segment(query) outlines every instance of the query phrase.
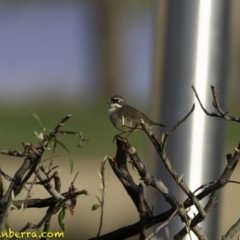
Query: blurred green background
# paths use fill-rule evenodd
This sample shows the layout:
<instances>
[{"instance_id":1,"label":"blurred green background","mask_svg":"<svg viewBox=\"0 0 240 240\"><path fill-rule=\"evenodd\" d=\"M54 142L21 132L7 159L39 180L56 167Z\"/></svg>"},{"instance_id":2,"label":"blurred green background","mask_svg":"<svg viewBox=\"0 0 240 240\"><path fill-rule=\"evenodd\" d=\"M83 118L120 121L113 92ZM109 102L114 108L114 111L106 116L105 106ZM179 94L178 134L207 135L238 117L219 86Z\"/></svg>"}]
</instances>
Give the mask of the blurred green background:
<instances>
[{"instance_id":1,"label":"blurred green background","mask_svg":"<svg viewBox=\"0 0 240 240\"><path fill-rule=\"evenodd\" d=\"M79 197L74 216L66 215L66 238L77 235L79 240L96 236L101 211L91 212L91 206L97 202L95 195L99 195L100 180L98 176L101 161L106 155L115 156L116 148L112 138L119 132L111 125L108 116L108 104L112 95L119 94L125 97L131 105L135 106L155 120L159 122L161 110L160 97L153 94L158 82L160 96L165 79L155 79L153 72L155 45L155 29L159 26L159 32L164 35L166 27L164 23L156 27L157 10L160 6L162 20L165 24L164 14L167 14L167 1L117 1L93 1L89 0L73 1L25 1L6 1L1 3L0 14L0 26L1 30L0 51L0 148L22 151L22 142L38 143L34 131L40 132L40 128L31 111L39 115L44 126L49 130L53 129L66 114L72 115L62 129L81 132L91 142L83 142L82 148L77 147L78 140L76 136L59 136L59 140L69 148L75 161L73 174L71 176L67 158L63 150L58 146L55 154L61 154L54 161L54 165L58 165L61 170L62 192L67 191L76 172L80 171L75 184L78 190L86 189L91 195ZM139 218L135 207L108 165L106 172L107 183L106 196L106 209L103 225L103 233L135 223ZM234 0L231 5L230 58L230 73L225 85L228 89L227 110L234 116L239 115L239 90L240 36L238 28L240 5L238 0ZM129 136L129 140L134 146L151 172L156 171L156 159L150 157L154 149L149 143L146 135L141 130ZM16 232L28 222L37 223L44 215L46 209L28 209L23 211L12 210L9 221L10 225ZM239 140L239 129L237 123L226 123L225 153L232 152ZM12 176L21 164L22 159L0 155L0 166L3 171ZM228 196L235 196L233 189L229 188L224 193L223 200L228 206L235 206L240 199ZM50 196L38 185L33 191L33 198ZM157 194L151 188L145 188L150 207L153 203L153 197ZM164 41L160 42L162 53L158 68L164 64ZM222 218L222 234L229 227L228 218ZM238 214L234 207L230 211L223 208L223 216ZM57 221L57 216L54 216L52 231L60 231ZM136 182L140 183L138 173L129 167ZM154 127L154 131L160 138L162 130ZM26 191L17 198L21 199L26 197ZM43 156L46 158L52 155L50 151ZM5 188L9 183L4 179ZM237 178L238 171L233 177ZM183 86L191 90L190 86ZM180 119L174 119L175 123Z\"/></svg>"},{"instance_id":2,"label":"blurred green background","mask_svg":"<svg viewBox=\"0 0 240 240\"><path fill-rule=\"evenodd\" d=\"M37 121L33 116L31 112L33 112L39 116L44 127L46 127L47 131L52 130L67 114L71 114L72 116L62 128L63 130L78 131L82 132L84 137L90 141L83 142L83 147L80 149L77 148L78 138L73 135L63 135L59 134L59 139L65 144L70 147L72 152L79 152L81 149L81 155L85 157L89 157L89 155L102 156L106 155L111 150L115 148L115 144L113 144L113 137L120 132L111 125L108 115L108 103L110 99L106 97L105 102L101 101L92 103L88 103L61 101L52 100L45 102L46 101L31 103L32 104L26 103L20 106L1 106L1 111L0 115L1 121L1 126L0 135L2 136L1 141L1 146L10 149L21 149L21 142L27 142L36 143L39 141L33 131L41 132L41 129ZM142 147L144 142L144 134L141 132L137 132L129 138L134 140L136 146ZM142 110L144 107L142 104Z\"/></svg>"}]
</instances>

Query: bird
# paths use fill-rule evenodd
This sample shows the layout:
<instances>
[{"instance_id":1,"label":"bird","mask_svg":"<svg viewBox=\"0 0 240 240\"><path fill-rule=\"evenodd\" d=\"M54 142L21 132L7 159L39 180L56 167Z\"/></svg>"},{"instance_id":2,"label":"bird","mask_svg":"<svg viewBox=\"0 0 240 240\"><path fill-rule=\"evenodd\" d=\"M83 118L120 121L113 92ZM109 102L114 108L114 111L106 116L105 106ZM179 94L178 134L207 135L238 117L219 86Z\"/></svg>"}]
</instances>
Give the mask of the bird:
<instances>
[{"instance_id":1,"label":"bird","mask_svg":"<svg viewBox=\"0 0 240 240\"><path fill-rule=\"evenodd\" d=\"M125 133L130 133L126 136L128 136L134 131L138 129L142 129L141 122L142 120L147 124L148 128L151 128L151 125L157 125L163 127L167 127L163 124L157 123L148 118L145 114L133 107L127 104L126 100L122 97L119 95L115 95L112 97L110 97L111 101L109 105L108 111L110 120L115 127L122 132L116 136L121 135Z\"/></svg>"}]
</instances>

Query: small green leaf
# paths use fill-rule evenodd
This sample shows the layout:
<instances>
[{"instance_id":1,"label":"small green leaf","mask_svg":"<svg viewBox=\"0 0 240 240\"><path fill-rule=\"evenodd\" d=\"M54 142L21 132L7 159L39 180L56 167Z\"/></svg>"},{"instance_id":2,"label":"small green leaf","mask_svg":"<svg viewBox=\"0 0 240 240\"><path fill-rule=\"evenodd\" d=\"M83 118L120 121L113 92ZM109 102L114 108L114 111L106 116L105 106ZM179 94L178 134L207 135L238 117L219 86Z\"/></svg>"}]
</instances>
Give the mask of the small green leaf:
<instances>
[{"instance_id":1,"label":"small green leaf","mask_svg":"<svg viewBox=\"0 0 240 240\"><path fill-rule=\"evenodd\" d=\"M63 223L63 219L64 219L66 214L65 207L62 207L61 211L59 213L58 217L58 221L59 225L63 232L65 229L65 224Z\"/></svg>"},{"instance_id":2,"label":"small green leaf","mask_svg":"<svg viewBox=\"0 0 240 240\"><path fill-rule=\"evenodd\" d=\"M42 145L44 149L45 150L50 151L51 149L52 148L48 147L49 142L48 141L44 141Z\"/></svg>"},{"instance_id":3,"label":"small green leaf","mask_svg":"<svg viewBox=\"0 0 240 240\"><path fill-rule=\"evenodd\" d=\"M57 145L58 144L64 149L67 156L69 160L70 164L70 171L72 174L73 168L74 161L68 148L61 142L57 140L56 141Z\"/></svg>"},{"instance_id":4,"label":"small green leaf","mask_svg":"<svg viewBox=\"0 0 240 240\"><path fill-rule=\"evenodd\" d=\"M97 209L101 206L99 204L94 204L92 207L92 211L98 210Z\"/></svg>"},{"instance_id":5,"label":"small green leaf","mask_svg":"<svg viewBox=\"0 0 240 240\"><path fill-rule=\"evenodd\" d=\"M34 133L39 140L40 141L42 141L44 138L43 132L41 132L38 134L35 130Z\"/></svg>"},{"instance_id":6,"label":"small green leaf","mask_svg":"<svg viewBox=\"0 0 240 240\"><path fill-rule=\"evenodd\" d=\"M11 196L14 201L15 197L14 191L11 191Z\"/></svg>"},{"instance_id":7,"label":"small green leaf","mask_svg":"<svg viewBox=\"0 0 240 240\"><path fill-rule=\"evenodd\" d=\"M179 177L178 182L178 183L181 182L182 179L184 175L184 173Z\"/></svg>"},{"instance_id":8,"label":"small green leaf","mask_svg":"<svg viewBox=\"0 0 240 240\"><path fill-rule=\"evenodd\" d=\"M161 136L161 143L162 143L166 136L167 135L163 133Z\"/></svg>"},{"instance_id":9,"label":"small green leaf","mask_svg":"<svg viewBox=\"0 0 240 240\"><path fill-rule=\"evenodd\" d=\"M101 172L98 171L98 176L99 174L100 179L102 179L102 175Z\"/></svg>"},{"instance_id":10,"label":"small green leaf","mask_svg":"<svg viewBox=\"0 0 240 240\"><path fill-rule=\"evenodd\" d=\"M122 125L126 124L125 123L125 119L123 115L122 116Z\"/></svg>"},{"instance_id":11,"label":"small green leaf","mask_svg":"<svg viewBox=\"0 0 240 240\"><path fill-rule=\"evenodd\" d=\"M36 119L40 126L43 132L43 126L40 118L37 114L32 111L31 112L32 114L35 119Z\"/></svg>"},{"instance_id":12,"label":"small green leaf","mask_svg":"<svg viewBox=\"0 0 240 240\"><path fill-rule=\"evenodd\" d=\"M103 160L103 162L104 170L107 166L108 162L108 156L106 155Z\"/></svg>"},{"instance_id":13,"label":"small green leaf","mask_svg":"<svg viewBox=\"0 0 240 240\"><path fill-rule=\"evenodd\" d=\"M187 233L190 234L190 231L188 226L185 226Z\"/></svg>"}]
</instances>

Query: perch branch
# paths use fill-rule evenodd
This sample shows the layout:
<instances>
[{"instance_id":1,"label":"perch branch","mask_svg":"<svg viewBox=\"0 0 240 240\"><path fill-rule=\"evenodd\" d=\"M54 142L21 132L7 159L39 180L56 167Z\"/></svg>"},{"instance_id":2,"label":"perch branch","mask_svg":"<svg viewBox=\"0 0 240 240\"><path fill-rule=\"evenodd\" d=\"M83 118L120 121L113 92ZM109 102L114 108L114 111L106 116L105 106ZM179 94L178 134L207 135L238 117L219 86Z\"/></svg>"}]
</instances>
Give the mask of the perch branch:
<instances>
[{"instance_id":1,"label":"perch branch","mask_svg":"<svg viewBox=\"0 0 240 240\"><path fill-rule=\"evenodd\" d=\"M193 202L200 214L205 218L206 214L204 210L198 200L190 190L188 187L178 175L171 162L165 148L166 140L168 136L168 134L166 134L162 144L159 141L155 136L151 130L147 126L144 122L142 123L141 123L143 130L146 132L148 136L155 148L162 160L165 166L171 175L177 183L185 193ZM178 122L176 126L178 126L187 119L193 111L194 109L194 104L193 106L188 114L179 122ZM175 127L174 126L173 130L177 128Z\"/></svg>"}]
</instances>

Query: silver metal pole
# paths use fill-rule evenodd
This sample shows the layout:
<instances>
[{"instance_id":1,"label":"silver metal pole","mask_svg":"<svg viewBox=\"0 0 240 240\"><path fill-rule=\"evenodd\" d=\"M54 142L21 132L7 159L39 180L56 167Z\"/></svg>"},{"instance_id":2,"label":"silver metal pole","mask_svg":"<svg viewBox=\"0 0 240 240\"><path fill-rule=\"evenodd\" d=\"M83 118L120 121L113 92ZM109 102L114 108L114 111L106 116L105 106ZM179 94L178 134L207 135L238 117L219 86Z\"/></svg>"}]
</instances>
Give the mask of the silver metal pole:
<instances>
[{"instance_id":1,"label":"silver metal pole","mask_svg":"<svg viewBox=\"0 0 240 240\"><path fill-rule=\"evenodd\" d=\"M195 101L196 109L191 117L185 122L181 126L169 139L167 148L172 162L179 175L184 174L183 180L190 185L192 191L202 184L209 182L218 178L221 171L220 163L224 158L224 135L226 123L223 120L207 117L201 109L195 98L191 85L195 85L200 97L207 109L213 110L212 103L212 98L210 86L213 85L217 88L224 82L225 84L222 89L220 94L222 107L225 106L227 98L228 63L229 33L229 14L230 2L222 0L203 1L181 0L172 0L168 2L167 31L166 38L162 96L162 109L161 122L166 124L171 128L186 115ZM209 239L219 239L218 222L219 211L217 207L208 216L202 225L203 231ZM160 162L158 170L158 176L168 185L170 189L179 200L176 184L172 179ZM169 225L171 238L184 226L179 219L174 218ZM166 210L169 206L160 199L158 205L159 206L158 213ZM165 237L163 233L159 235ZM152 98L157 99L156 95Z\"/></svg>"}]
</instances>

